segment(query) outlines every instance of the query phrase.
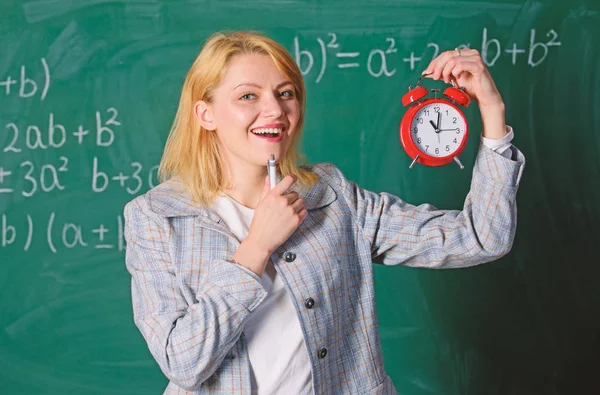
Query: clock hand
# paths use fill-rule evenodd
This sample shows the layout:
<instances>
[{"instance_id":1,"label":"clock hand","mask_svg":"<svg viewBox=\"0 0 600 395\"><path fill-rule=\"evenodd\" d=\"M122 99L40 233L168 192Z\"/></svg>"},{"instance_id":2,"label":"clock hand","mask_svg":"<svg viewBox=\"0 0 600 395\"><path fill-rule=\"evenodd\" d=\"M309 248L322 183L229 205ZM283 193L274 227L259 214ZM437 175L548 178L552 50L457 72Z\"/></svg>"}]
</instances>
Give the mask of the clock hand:
<instances>
[{"instance_id":1,"label":"clock hand","mask_svg":"<svg viewBox=\"0 0 600 395\"><path fill-rule=\"evenodd\" d=\"M433 122L432 120L429 120L429 122L434 129L435 132L438 138L438 143L440 143L440 137L439 135L440 131L437 127Z\"/></svg>"},{"instance_id":2,"label":"clock hand","mask_svg":"<svg viewBox=\"0 0 600 395\"><path fill-rule=\"evenodd\" d=\"M441 143L440 138L440 134L438 134L442 131L440 130L441 124L441 111L438 112L437 123L437 127L438 139L438 143Z\"/></svg>"},{"instance_id":3,"label":"clock hand","mask_svg":"<svg viewBox=\"0 0 600 395\"><path fill-rule=\"evenodd\" d=\"M438 143L441 143L440 138L440 131L436 125L435 125L431 119L430 118L429 122L435 131L435 135L436 133L438 137ZM438 125L440 124L439 117L438 118Z\"/></svg>"},{"instance_id":4,"label":"clock hand","mask_svg":"<svg viewBox=\"0 0 600 395\"><path fill-rule=\"evenodd\" d=\"M439 132L444 131L455 131L460 129L458 128L454 128L452 129L438 129Z\"/></svg>"}]
</instances>

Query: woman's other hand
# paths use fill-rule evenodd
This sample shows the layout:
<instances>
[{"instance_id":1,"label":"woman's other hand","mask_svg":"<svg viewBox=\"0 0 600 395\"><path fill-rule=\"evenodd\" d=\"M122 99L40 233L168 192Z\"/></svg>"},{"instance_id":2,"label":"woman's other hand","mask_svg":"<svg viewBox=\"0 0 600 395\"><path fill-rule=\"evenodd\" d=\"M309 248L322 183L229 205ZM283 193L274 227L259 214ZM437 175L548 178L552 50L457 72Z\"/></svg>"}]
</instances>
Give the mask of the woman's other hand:
<instances>
[{"instance_id":1,"label":"woman's other hand","mask_svg":"<svg viewBox=\"0 0 600 395\"><path fill-rule=\"evenodd\" d=\"M270 191L268 176L266 176L262 199L256 208L247 237L241 244L233 258L238 262L259 275L262 274L270 256L278 247L286 241L302 222L307 214L303 199L299 198L297 192L288 190L296 181L293 176L286 176Z\"/></svg>"}]
</instances>

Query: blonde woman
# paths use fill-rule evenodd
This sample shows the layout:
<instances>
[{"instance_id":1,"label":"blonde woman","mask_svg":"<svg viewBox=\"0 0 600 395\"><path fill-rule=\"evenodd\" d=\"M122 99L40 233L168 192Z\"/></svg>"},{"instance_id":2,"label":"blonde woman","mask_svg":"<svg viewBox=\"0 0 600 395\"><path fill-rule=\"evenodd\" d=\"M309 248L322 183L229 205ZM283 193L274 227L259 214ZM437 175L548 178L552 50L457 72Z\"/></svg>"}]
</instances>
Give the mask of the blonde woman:
<instances>
[{"instance_id":1,"label":"blonde woman","mask_svg":"<svg viewBox=\"0 0 600 395\"><path fill-rule=\"evenodd\" d=\"M300 167L297 147L304 121L305 89L301 72L288 52L279 44L262 35L247 32L212 35L193 64L185 80L176 117L160 165L161 184L128 204L125 209L127 246L126 265L132 276L134 319L159 366L170 381L165 393L222 394L387 394L397 393L383 366L374 297L372 263L440 268L466 267L494 260L510 252L516 226L516 195L525 157L511 145L512 130L504 124L504 103L478 53L474 50L448 51L433 60L427 70L435 80L455 78L480 105L484 134L473 173L472 185L462 211L440 211L429 205L415 207L390 194L368 192L349 180L332 163ZM270 189L265 165L272 153L277 161L278 185Z\"/></svg>"}]
</instances>

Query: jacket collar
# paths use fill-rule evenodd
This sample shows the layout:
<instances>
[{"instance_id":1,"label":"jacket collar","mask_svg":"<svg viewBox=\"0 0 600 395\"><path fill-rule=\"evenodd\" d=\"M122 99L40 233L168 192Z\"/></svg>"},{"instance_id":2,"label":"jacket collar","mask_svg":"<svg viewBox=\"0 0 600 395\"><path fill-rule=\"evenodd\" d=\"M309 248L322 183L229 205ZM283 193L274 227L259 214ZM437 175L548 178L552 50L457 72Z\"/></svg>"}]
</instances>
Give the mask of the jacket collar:
<instances>
[{"instance_id":1,"label":"jacket collar","mask_svg":"<svg viewBox=\"0 0 600 395\"><path fill-rule=\"evenodd\" d=\"M150 209L159 215L165 217L196 216L203 216L216 222L220 222L220 218L208 207L199 205L193 202L191 195L186 189L184 185L178 177L175 177L162 183L148 192L146 196ZM318 182L311 188L293 188L304 201L306 209L310 211L329 205L336 200L336 194L332 187L320 177Z\"/></svg>"}]
</instances>

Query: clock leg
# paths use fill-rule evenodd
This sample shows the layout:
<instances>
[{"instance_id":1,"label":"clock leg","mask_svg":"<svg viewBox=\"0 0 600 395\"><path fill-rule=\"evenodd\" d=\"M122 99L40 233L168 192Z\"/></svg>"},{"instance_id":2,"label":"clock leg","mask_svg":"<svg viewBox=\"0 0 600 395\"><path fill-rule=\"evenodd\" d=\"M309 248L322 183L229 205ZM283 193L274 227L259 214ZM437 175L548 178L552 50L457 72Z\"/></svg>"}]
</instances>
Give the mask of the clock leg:
<instances>
[{"instance_id":1,"label":"clock leg","mask_svg":"<svg viewBox=\"0 0 600 395\"><path fill-rule=\"evenodd\" d=\"M453 157L455 162L457 163L461 170L465 168L464 167L460 161L457 156L455 156Z\"/></svg>"},{"instance_id":2,"label":"clock leg","mask_svg":"<svg viewBox=\"0 0 600 395\"><path fill-rule=\"evenodd\" d=\"M419 157L418 153L413 160L409 167L410 170L416 162Z\"/></svg>"}]
</instances>

